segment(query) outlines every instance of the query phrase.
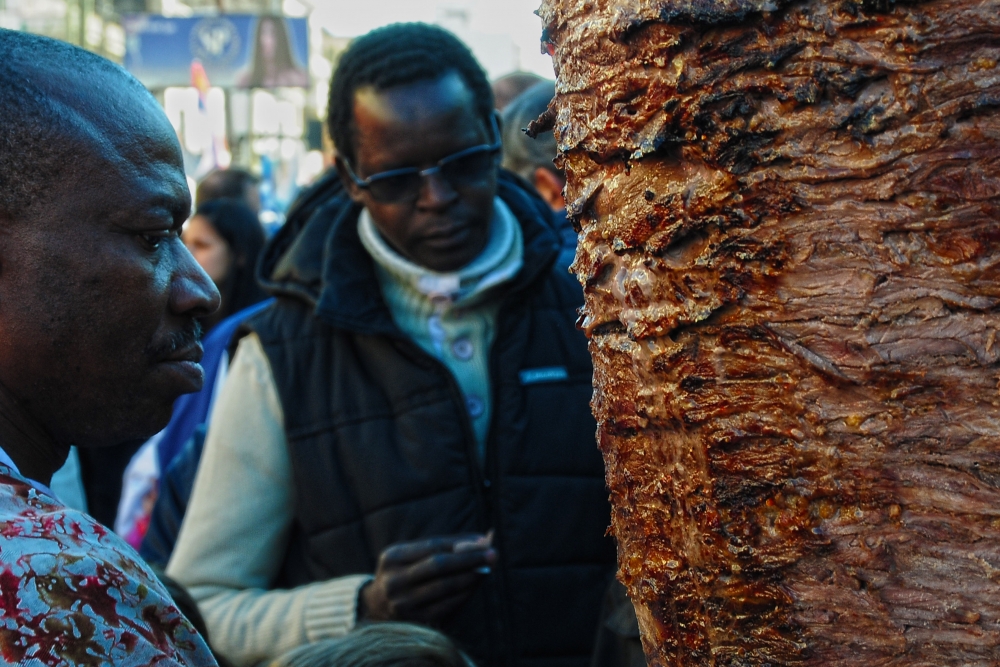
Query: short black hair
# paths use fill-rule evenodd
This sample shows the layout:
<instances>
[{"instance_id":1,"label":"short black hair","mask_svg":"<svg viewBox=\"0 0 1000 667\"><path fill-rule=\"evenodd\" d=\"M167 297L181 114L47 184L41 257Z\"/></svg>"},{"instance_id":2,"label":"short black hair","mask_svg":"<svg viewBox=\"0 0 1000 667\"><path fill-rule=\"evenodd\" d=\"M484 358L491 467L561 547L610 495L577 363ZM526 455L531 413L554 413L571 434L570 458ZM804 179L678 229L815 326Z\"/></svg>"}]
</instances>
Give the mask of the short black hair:
<instances>
[{"instance_id":1,"label":"short black hair","mask_svg":"<svg viewBox=\"0 0 1000 667\"><path fill-rule=\"evenodd\" d=\"M73 161L75 148L65 140L79 133L77 113L46 88L43 76L38 76L40 66L78 74L80 81L92 80L95 72L108 73L121 77L148 94L145 88L122 68L100 56L63 42L23 32L0 29L0 216L15 217L24 213L45 196L49 186L57 181L64 167Z\"/></svg>"},{"instance_id":2,"label":"short black hair","mask_svg":"<svg viewBox=\"0 0 1000 667\"><path fill-rule=\"evenodd\" d=\"M213 200L224 199L242 199L250 188L259 184L260 179L250 172L239 168L216 169L205 176L197 186L195 197L195 207L200 206Z\"/></svg>"},{"instance_id":3,"label":"short black hair","mask_svg":"<svg viewBox=\"0 0 1000 667\"><path fill-rule=\"evenodd\" d=\"M376 29L354 40L341 57L331 80L328 114L328 125L331 139L339 152L350 160L354 160L353 133L353 108L355 91L366 86L372 86L379 91L420 81L436 80L451 72L457 72L473 96L477 111L487 124L494 105L493 94L486 74L467 46L451 33L439 27L422 23L399 23Z\"/></svg>"}]
</instances>

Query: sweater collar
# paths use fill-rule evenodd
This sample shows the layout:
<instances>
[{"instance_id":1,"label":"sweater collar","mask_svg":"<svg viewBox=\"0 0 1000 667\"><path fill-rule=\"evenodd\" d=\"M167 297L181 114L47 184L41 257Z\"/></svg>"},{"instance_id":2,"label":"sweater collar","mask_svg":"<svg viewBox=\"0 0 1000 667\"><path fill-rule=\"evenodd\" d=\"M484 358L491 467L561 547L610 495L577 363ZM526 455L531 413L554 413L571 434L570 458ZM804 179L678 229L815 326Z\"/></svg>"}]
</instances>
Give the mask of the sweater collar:
<instances>
[{"instance_id":1,"label":"sweater collar","mask_svg":"<svg viewBox=\"0 0 1000 667\"><path fill-rule=\"evenodd\" d=\"M520 227L507 205L497 197L494 203L494 210L486 247L471 263L454 272L444 273L436 272L416 264L403 257L387 243L378 231L367 209L361 211L358 222L358 233L362 244L377 265L380 273L400 287L438 305L469 305L479 300L495 287L511 280L523 267L523 239Z\"/></svg>"},{"instance_id":2,"label":"sweater collar","mask_svg":"<svg viewBox=\"0 0 1000 667\"><path fill-rule=\"evenodd\" d=\"M305 192L290 212L288 222L267 246L258 269L259 279L271 294L300 300L312 306L317 317L328 325L362 334L404 337L395 324L379 288L372 259L360 241L357 222L362 208L351 201L336 178L329 174ZM515 177L501 170L498 182L498 196L507 205L520 227L524 243L523 265L519 273L502 288L507 297L526 288L551 269L558 253L559 241L554 231L556 224L548 206Z\"/></svg>"}]
</instances>

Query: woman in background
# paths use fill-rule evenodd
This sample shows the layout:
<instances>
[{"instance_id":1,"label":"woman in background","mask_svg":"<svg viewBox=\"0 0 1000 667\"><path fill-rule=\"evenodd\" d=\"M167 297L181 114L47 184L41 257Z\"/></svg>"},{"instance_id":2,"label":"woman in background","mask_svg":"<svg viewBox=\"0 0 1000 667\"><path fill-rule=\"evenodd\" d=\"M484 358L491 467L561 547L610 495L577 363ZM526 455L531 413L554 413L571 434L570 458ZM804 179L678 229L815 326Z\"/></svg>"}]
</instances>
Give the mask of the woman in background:
<instances>
[{"instance_id":1,"label":"woman in background","mask_svg":"<svg viewBox=\"0 0 1000 667\"><path fill-rule=\"evenodd\" d=\"M250 66L239 76L237 86L243 88L309 87L309 76L307 70L296 62L286 22L280 16L261 16L258 20L255 33L254 52Z\"/></svg>"},{"instance_id":2,"label":"woman in background","mask_svg":"<svg viewBox=\"0 0 1000 667\"><path fill-rule=\"evenodd\" d=\"M265 243L265 236L256 214L239 200L223 199L210 201L201 205L185 226L182 235L183 241L198 263L215 283L222 297L221 307L215 312L201 321L206 331L230 315L263 300L266 296L255 280L255 269L258 257Z\"/></svg>"}]
</instances>

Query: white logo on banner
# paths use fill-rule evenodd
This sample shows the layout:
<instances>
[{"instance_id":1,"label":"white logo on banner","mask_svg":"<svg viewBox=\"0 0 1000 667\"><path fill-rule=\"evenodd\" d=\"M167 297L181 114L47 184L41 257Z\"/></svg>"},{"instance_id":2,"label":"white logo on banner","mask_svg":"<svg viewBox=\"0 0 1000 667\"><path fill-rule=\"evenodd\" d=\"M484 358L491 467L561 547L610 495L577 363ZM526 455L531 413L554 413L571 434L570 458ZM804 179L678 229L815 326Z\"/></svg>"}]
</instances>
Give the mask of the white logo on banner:
<instances>
[{"instance_id":1,"label":"white logo on banner","mask_svg":"<svg viewBox=\"0 0 1000 667\"><path fill-rule=\"evenodd\" d=\"M236 59L240 52L241 42L239 32L233 23L225 18L213 17L201 20L191 30L190 45L192 56L213 64L226 64Z\"/></svg>"}]
</instances>

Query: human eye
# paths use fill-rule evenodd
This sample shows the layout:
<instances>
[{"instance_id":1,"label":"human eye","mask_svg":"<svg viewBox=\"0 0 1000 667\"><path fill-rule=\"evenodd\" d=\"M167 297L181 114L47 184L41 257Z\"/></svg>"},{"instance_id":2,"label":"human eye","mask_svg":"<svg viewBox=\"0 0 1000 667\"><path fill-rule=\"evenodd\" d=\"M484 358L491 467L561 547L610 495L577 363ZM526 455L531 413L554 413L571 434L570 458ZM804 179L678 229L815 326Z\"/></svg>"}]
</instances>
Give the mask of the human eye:
<instances>
[{"instance_id":1,"label":"human eye","mask_svg":"<svg viewBox=\"0 0 1000 667\"><path fill-rule=\"evenodd\" d=\"M151 252L160 248L166 241L179 236L177 229L154 230L146 230L137 233L136 236L140 243L146 250Z\"/></svg>"}]
</instances>

